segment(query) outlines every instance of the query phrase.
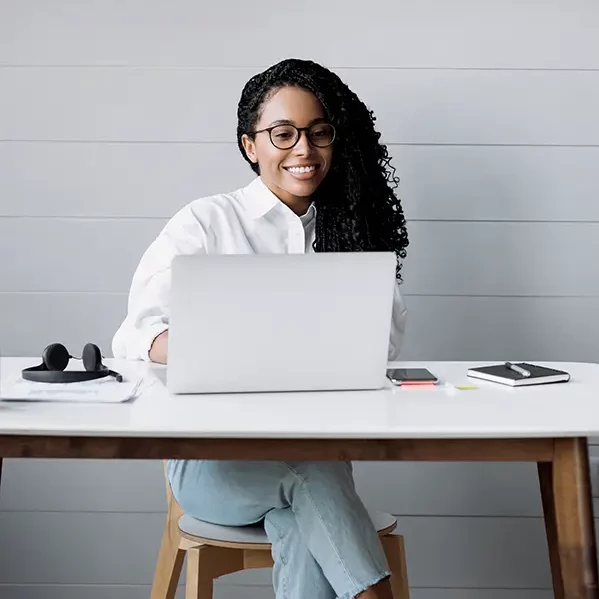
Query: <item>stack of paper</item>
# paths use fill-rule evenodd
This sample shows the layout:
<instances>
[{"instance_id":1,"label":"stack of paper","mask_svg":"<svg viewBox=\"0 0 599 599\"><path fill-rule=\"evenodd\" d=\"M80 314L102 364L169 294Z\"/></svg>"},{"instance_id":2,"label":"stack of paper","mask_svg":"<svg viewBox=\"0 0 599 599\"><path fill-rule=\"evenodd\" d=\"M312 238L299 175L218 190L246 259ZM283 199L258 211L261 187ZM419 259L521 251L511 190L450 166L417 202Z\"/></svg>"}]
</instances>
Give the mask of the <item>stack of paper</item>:
<instances>
[{"instance_id":1,"label":"stack of paper","mask_svg":"<svg viewBox=\"0 0 599 599\"><path fill-rule=\"evenodd\" d=\"M115 403L124 402L136 396L139 392L144 379L128 380L117 382L114 378L110 377L88 381L69 383L45 383L26 381L20 377L16 380L11 382L2 381L0 392L0 400L17 401L47 401Z\"/></svg>"}]
</instances>

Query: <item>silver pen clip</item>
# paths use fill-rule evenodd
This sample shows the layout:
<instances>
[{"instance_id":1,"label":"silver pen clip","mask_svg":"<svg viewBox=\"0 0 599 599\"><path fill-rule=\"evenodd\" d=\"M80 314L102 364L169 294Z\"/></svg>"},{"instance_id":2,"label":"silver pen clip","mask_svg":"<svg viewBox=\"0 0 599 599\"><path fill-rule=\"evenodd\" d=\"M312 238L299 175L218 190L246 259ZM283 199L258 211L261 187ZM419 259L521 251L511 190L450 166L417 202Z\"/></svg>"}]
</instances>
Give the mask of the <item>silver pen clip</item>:
<instances>
[{"instance_id":1,"label":"silver pen clip","mask_svg":"<svg viewBox=\"0 0 599 599\"><path fill-rule=\"evenodd\" d=\"M510 362L506 362L505 365L508 369L512 370L517 373L526 378L531 376L531 372L517 365L513 364Z\"/></svg>"}]
</instances>

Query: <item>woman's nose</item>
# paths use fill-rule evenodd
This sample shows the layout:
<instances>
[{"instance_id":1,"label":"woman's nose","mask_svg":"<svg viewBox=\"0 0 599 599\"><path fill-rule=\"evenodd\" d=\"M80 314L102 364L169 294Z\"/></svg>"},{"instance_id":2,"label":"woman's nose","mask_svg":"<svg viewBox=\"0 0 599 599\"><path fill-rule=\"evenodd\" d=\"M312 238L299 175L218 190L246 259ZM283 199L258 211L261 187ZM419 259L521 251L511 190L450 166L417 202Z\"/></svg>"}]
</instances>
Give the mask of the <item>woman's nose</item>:
<instances>
[{"instance_id":1,"label":"woman's nose","mask_svg":"<svg viewBox=\"0 0 599 599\"><path fill-rule=\"evenodd\" d=\"M309 141L308 135L306 131L301 131L298 141L294 149L297 154L306 155L312 153L313 149Z\"/></svg>"}]
</instances>

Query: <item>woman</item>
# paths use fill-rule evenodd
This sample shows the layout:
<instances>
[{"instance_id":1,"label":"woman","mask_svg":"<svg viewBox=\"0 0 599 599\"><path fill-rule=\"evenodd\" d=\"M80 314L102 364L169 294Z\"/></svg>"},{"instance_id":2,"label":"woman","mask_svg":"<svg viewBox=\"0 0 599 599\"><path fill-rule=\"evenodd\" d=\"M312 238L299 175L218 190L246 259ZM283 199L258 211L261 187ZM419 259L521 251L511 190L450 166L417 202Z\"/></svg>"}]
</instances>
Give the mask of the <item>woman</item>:
<instances>
[{"instance_id":1,"label":"woman","mask_svg":"<svg viewBox=\"0 0 599 599\"><path fill-rule=\"evenodd\" d=\"M115 357L167 362L170 264L175 254L222 253L393 251L399 257L388 358L397 359L405 330L406 309L399 290L401 263L408 243L402 207L393 190L396 183L385 146L379 143L372 113L336 75L314 62L289 59L275 65L251 78L243 89L238 108L237 138L240 152L258 176L248 186L236 191L197 200L184 207L172 218L144 254L132 280L127 316L112 340ZM351 464L343 462L244 462L193 460L169 460L166 474L176 499L186 513L203 520L226 525L245 525L264 521L275 561L273 576L277 599L391 598L388 568L379 538L354 487ZM309 319L309 313L290 316Z\"/></svg>"}]
</instances>

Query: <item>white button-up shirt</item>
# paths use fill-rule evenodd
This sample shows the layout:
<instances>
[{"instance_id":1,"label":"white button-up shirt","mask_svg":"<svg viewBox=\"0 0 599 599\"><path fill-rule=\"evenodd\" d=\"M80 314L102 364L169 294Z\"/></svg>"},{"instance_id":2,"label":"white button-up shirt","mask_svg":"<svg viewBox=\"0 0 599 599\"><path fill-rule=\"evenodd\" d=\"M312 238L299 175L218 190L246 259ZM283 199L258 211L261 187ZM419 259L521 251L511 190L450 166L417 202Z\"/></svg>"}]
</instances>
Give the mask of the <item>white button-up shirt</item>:
<instances>
[{"instance_id":1,"label":"white button-up shirt","mask_svg":"<svg viewBox=\"0 0 599 599\"><path fill-rule=\"evenodd\" d=\"M201 253L210 254L294 253L313 252L316 207L312 204L306 214L299 217L273 194L258 176L249 185L234 192L198 199L186 205L174 215L144 253L134 274L129 294L127 316L113 337L112 350L116 358L149 360L149 351L154 338L169 327L170 270L172 260L176 255ZM407 310L396 282L394 298L389 351L389 360L398 359L404 336Z\"/></svg>"}]
</instances>

